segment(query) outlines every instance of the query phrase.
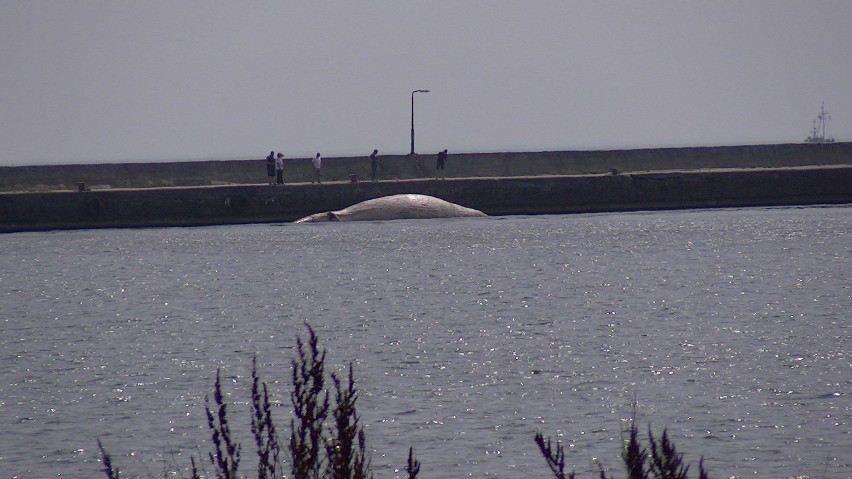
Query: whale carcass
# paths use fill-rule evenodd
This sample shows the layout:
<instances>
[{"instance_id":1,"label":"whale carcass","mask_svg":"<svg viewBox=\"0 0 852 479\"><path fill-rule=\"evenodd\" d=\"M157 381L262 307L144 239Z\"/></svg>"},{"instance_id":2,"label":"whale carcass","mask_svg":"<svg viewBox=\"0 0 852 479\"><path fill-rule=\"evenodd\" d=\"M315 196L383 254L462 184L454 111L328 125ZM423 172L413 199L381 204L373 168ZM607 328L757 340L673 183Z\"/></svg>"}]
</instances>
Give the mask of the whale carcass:
<instances>
[{"instance_id":1,"label":"whale carcass","mask_svg":"<svg viewBox=\"0 0 852 479\"><path fill-rule=\"evenodd\" d=\"M399 194L367 200L340 210L314 214L298 220L295 223L309 223L335 221L364 221L406 219L439 218L456 217L483 217L487 215L478 210L465 207L432 196L417 194Z\"/></svg>"}]
</instances>

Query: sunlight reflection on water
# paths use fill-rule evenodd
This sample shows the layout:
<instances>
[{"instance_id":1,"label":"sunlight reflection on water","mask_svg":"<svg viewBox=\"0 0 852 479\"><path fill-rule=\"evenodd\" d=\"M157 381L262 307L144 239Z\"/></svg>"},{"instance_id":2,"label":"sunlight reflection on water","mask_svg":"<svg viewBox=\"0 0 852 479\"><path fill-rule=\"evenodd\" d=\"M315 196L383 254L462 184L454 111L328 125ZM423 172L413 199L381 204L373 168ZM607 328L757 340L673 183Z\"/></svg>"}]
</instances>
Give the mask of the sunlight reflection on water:
<instances>
[{"instance_id":1,"label":"sunlight reflection on water","mask_svg":"<svg viewBox=\"0 0 852 479\"><path fill-rule=\"evenodd\" d=\"M353 361L361 395L359 408L375 453L373 461L378 477L401 477L409 446L414 446L426 477L482 476L517 478L549 474L531 439L538 429L565 442L567 461L586 477L598 470L594 460L618 470L620 435L636 398L640 422L668 431L689 462L703 454L713 477L814 475L847 478L852 468L844 452L852 450L849 339L852 214L850 207L814 207L303 225L256 225L207 228L79 231L3 235L0 276L3 336L0 340L0 406L5 432L0 439L0 469L26 478L61 474L83 478L98 474L96 439L102 440L128 474L161 475L164 460L187 466L196 446L208 442L203 405L217 368L221 366L245 447L249 449L247 392L252 354L258 353L261 371L277 400L282 429L289 419L289 366L304 320L316 328L334 371Z\"/></svg>"}]
</instances>

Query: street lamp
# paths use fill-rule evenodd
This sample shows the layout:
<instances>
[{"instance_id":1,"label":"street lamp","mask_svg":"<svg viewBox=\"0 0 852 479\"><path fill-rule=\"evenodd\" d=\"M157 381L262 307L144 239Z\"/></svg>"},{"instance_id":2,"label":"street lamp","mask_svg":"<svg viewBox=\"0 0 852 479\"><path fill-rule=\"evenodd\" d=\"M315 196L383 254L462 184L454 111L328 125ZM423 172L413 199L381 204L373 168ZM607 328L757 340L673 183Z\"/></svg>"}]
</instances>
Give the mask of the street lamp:
<instances>
[{"instance_id":1,"label":"street lamp","mask_svg":"<svg viewBox=\"0 0 852 479\"><path fill-rule=\"evenodd\" d=\"M411 148L410 155L415 155L414 144L414 93L428 93L430 90L422 89L418 89L411 92Z\"/></svg>"}]
</instances>

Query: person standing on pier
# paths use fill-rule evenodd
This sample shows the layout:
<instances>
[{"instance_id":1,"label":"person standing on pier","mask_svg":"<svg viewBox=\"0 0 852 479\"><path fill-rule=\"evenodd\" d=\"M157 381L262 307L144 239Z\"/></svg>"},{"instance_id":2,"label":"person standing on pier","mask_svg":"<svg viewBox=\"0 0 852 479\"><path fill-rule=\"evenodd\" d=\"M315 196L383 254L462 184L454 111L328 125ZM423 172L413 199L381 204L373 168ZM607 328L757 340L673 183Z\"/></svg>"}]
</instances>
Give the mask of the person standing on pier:
<instances>
[{"instance_id":1,"label":"person standing on pier","mask_svg":"<svg viewBox=\"0 0 852 479\"><path fill-rule=\"evenodd\" d=\"M447 156L447 149L445 149L437 154L436 173L436 179L438 179L440 174L441 179L445 179L444 176L445 163Z\"/></svg>"},{"instance_id":2,"label":"person standing on pier","mask_svg":"<svg viewBox=\"0 0 852 479\"><path fill-rule=\"evenodd\" d=\"M321 184L321 173L322 161L321 154L317 153L313 160L313 164L315 176L314 180L312 180L312 184L315 181Z\"/></svg>"},{"instance_id":3,"label":"person standing on pier","mask_svg":"<svg viewBox=\"0 0 852 479\"><path fill-rule=\"evenodd\" d=\"M377 182L377 177L378 157L377 159L378 150L374 149L373 153L370 155L371 177L371 182Z\"/></svg>"},{"instance_id":4,"label":"person standing on pier","mask_svg":"<svg viewBox=\"0 0 852 479\"><path fill-rule=\"evenodd\" d=\"M279 152L277 155L275 162L276 182L279 186L284 184L283 177L283 154Z\"/></svg>"},{"instance_id":5,"label":"person standing on pier","mask_svg":"<svg viewBox=\"0 0 852 479\"><path fill-rule=\"evenodd\" d=\"M272 184L272 177L275 176L275 160L274 155L275 155L274 151L270 151L270 154L266 158L266 162L267 176L269 177L270 185Z\"/></svg>"}]
</instances>

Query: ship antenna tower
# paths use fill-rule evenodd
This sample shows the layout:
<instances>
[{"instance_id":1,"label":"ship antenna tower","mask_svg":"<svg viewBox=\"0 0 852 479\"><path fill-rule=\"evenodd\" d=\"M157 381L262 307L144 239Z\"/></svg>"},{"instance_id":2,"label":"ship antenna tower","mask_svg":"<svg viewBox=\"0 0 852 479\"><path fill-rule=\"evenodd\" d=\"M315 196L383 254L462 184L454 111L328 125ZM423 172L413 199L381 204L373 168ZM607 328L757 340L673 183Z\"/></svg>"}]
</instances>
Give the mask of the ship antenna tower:
<instances>
[{"instance_id":1,"label":"ship antenna tower","mask_svg":"<svg viewBox=\"0 0 852 479\"><path fill-rule=\"evenodd\" d=\"M810 136L804 141L807 143L829 143L834 142L834 138L831 136L830 129L826 137L827 122L832 117L825 110L823 101L816 121L814 120L812 132Z\"/></svg>"}]
</instances>

